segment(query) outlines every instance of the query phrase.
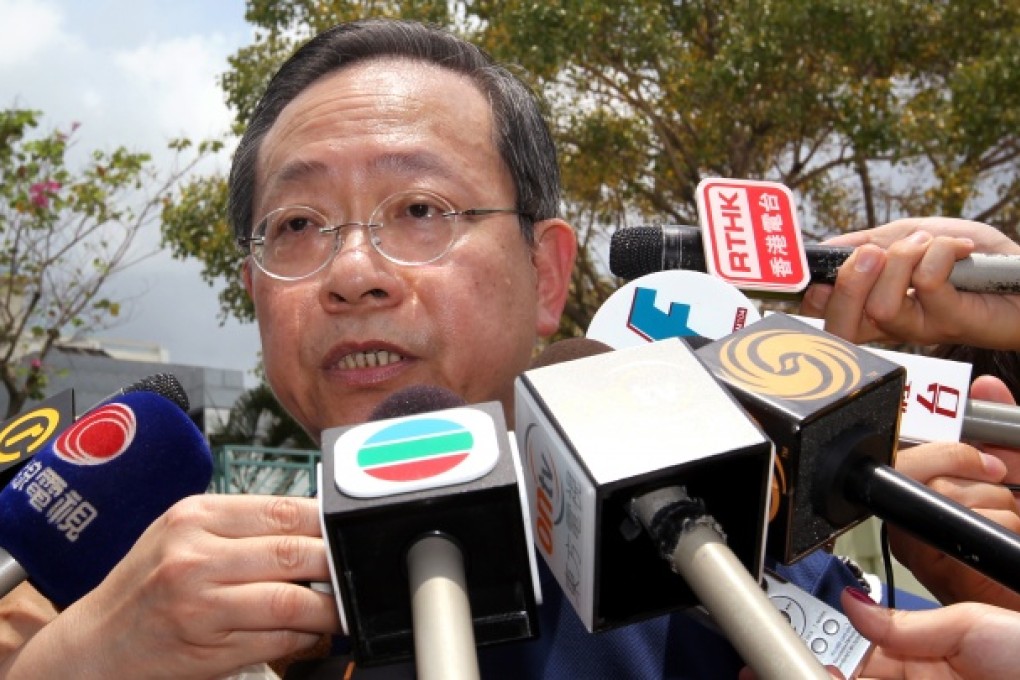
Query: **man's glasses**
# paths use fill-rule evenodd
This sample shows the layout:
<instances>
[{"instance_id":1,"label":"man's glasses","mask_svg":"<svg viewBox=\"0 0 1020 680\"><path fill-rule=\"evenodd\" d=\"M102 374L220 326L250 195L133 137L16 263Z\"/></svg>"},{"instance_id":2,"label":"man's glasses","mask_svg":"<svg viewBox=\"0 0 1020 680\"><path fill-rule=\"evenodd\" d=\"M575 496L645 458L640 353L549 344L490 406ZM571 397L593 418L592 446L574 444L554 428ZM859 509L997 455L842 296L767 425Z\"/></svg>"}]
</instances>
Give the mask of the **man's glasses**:
<instances>
[{"instance_id":1,"label":"man's glasses","mask_svg":"<svg viewBox=\"0 0 1020 680\"><path fill-rule=\"evenodd\" d=\"M512 208L475 208L458 211L445 199L434 193L422 191L404 191L388 197L372 213L368 222L347 222L342 218L332 222L320 212L306 206L287 206L272 211L255 226L251 236L238 238L239 245L250 253L257 266L268 275L278 279L292 281L312 276L326 266L342 246L344 228L367 228L370 243L378 253L392 262L402 265L419 265L434 262L446 254L454 243L460 223L472 224L476 219L496 214L515 214L531 220L531 216Z\"/></svg>"}]
</instances>

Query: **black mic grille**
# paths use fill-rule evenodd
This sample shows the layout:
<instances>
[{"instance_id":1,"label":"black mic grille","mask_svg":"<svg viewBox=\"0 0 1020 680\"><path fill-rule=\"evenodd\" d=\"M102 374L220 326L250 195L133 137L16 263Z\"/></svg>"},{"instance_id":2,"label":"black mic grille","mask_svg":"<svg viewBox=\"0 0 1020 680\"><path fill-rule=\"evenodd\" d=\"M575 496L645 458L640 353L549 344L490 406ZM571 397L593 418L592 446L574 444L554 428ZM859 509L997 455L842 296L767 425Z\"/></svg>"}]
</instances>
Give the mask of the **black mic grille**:
<instances>
[{"instance_id":1,"label":"black mic grille","mask_svg":"<svg viewBox=\"0 0 1020 680\"><path fill-rule=\"evenodd\" d=\"M140 391L146 391L155 393L177 404L183 411L188 412L190 407L189 399L183 387L175 376L169 373L159 373L144 378L120 390L119 394L125 394Z\"/></svg>"},{"instance_id":2,"label":"black mic grille","mask_svg":"<svg viewBox=\"0 0 1020 680\"><path fill-rule=\"evenodd\" d=\"M609 261L611 271L617 276L630 280L662 269L663 239L661 228L644 226L618 229L611 238Z\"/></svg>"},{"instance_id":3,"label":"black mic grille","mask_svg":"<svg viewBox=\"0 0 1020 680\"><path fill-rule=\"evenodd\" d=\"M445 388L428 385L415 385L397 391L378 404L369 417L370 421L382 420L413 415L462 406L466 405L466 401L453 392Z\"/></svg>"}]
</instances>

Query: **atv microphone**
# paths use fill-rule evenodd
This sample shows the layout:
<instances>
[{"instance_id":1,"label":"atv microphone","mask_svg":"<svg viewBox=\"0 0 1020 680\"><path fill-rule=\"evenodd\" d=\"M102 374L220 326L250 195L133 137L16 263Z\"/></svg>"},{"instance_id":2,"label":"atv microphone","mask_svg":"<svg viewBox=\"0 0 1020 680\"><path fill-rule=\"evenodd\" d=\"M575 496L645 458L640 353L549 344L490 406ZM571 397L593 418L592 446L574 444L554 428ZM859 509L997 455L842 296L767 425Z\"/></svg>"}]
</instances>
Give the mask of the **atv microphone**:
<instances>
[{"instance_id":1,"label":"atv microphone","mask_svg":"<svg viewBox=\"0 0 1020 680\"><path fill-rule=\"evenodd\" d=\"M66 607L98 585L151 523L181 498L206 491L212 476L212 458L203 435L178 405L153 392L139 391L121 395L91 410L35 455L0 493L0 573L4 574L0 592L6 593L27 576L35 587L59 607Z\"/></svg>"},{"instance_id":2,"label":"atv microphone","mask_svg":"<svg viewBox=\"0 0 1020 680\"><path fill-rule=\"evenodd\" d=\"M642 226L617 229L611 237L609 261L611 273L628 281L653 272L677 269L708 272L702 234L698 227L682 225L664 225L660 226ZM953 269L949 281L960 291L1011 294L1020 293L1020 256L975 253L958 261ZM853 251L852 247L804 244L811 283L834 283L839 268Z\"/></svg>"},{"instance_id":3,"label":"atv microphone","mask_svg":"<svg viewBox=\"0 0 1020 680\"><path fill-rule=\"evenodd\" d=\"M515 383L518 446L522 452L538 548L588 630L595 632L700 604L705 607L744 659L762 678L830 677L759 586L772 445L682 340L672 339L606 353L602 343L581 339L554 344ZM643 529L652 541L635 540Z\"/></svg>"},{"instance_id":4,"label":"atv microphone","mask_svg":"<svg viewBox=\"0 0 1020 680\"><path fill-rule=\"evenodd\" d=\"M534 563L525 503L518 482L518 469L505 428L503 410L498 402L467 406L460 397L442 388L420 386L396 392L378 406L370 423L324 430L320 490L323 531L329 550L331 574L343 625L352 640L356 661L367 666L402 661L414 656L419 678L477 677L476 646L533 638L537 633L537 569Z\"/></svg>"},{"instance_id":5,"label":"atv microphone","mask_svg":"<svg viewBox=\"0 0 1020 680\"><path fill-rule=\"evenodd\" d=\"M759 422L776 445L780 498L779 510L769 529L768 547L771 555L788 563L873 514L895 525L1020 593L1020 536L895 471L891 466L897 440L903 388L903 367L782 313L773 314L735 334L704 346L696 353Z\"/></svg>"}]
</instances>

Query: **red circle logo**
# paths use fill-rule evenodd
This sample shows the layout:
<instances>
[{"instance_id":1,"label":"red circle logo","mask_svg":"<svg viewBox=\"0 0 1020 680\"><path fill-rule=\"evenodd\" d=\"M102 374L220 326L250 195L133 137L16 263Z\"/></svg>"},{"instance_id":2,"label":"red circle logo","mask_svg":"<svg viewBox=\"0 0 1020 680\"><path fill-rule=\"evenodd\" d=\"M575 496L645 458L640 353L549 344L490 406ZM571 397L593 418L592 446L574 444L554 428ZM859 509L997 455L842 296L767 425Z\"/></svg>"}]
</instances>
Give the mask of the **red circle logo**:
<instances>
[{"instance_id":1,"label":"red circle logo","mask_svg":"<svg viewBox=\"0 0 1020 680\"><path fill-rule=\"evenodd\" d=\"M77 421L57 439L53 446L54 453L65 461L79 465L93 465L105 463L115 458L125 451L134 439L136 428L136 420L133 412L126 404L114 403L97 408Z\"/></svg>"}]
</instances>

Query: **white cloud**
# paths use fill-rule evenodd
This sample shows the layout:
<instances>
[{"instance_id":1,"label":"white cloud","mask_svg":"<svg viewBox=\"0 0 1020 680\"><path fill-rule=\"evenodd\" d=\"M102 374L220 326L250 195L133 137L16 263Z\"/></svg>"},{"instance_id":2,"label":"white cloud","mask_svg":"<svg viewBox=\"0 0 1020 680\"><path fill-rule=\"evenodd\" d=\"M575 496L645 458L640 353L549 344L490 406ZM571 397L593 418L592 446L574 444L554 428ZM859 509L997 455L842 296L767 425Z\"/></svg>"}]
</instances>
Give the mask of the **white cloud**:
<instances>
[{"instance_id":1,"label":"white cloud","mask_svg":"<svg viewBox=\"0 0 1020 680\"><path fill-rule=\"evenodd\" d=\"M3 20L0 24L0 68L6 68L29 65L34 58L59 42L64 15L54 5L36 0L0 0L0 16Z\"/></svg>"},{"instance_id":2,"label":"white cloud","mask_svg":"<svg viewBox=\"0 0 1020 680\"><path fill-rule=\"evenodd\" d=\"M193 35L138 46L132 49L114 53L112 60L123 77L126 89L145 102L144 109L147 120L158 130L168 137L184 135L204 137L219 134L228 129L231 118L216 78L226 67L224 56L228 50L223 37L215 35Z\"/></svg>"}]
</instances>

